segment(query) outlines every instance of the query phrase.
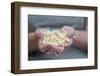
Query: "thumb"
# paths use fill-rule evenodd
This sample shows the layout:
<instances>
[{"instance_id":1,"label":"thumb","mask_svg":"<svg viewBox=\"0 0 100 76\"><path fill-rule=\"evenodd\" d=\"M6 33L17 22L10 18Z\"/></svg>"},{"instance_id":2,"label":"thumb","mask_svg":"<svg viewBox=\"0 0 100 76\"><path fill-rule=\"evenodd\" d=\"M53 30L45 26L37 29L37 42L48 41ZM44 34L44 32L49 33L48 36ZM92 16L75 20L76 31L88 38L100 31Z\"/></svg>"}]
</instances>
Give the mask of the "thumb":
<instances>
[{"instance_id":1,"label":"thumb","mask_svg":"<svg viewBox=\"0 0 100 76\"><path fill-rule=\"evenodd\" d=\"M45 33L44 30L45 29L37 29L35 32L35 34L38 39L43 38Z\"/></svg>"}]
</instances>

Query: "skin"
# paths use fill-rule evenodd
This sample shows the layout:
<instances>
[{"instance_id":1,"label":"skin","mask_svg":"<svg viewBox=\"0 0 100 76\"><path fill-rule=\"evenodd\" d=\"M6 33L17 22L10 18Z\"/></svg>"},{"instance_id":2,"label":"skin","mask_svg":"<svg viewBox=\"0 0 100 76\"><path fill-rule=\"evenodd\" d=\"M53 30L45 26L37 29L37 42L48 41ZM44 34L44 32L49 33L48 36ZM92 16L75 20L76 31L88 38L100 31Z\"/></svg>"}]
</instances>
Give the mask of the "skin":
<instances>
[{"instance_id":1,"label":"skin","mask_svg":"<svg viewBox=\"0 0 100 76\"><path fill-rule=\"evenodd\" d=\"M80 30L75 30L73 27L65 26L61 29L64 31L68 33L68 34L72 39L73 40L72 45L73 45L81 49L86 50L87 49L87 45L88 41L87 42L88 38L88 34L87 27L86 25L85 30L79 31Z\"/></svg>"},{"instance_id":2,"label":"skin","mask_svg":"<svg viewBox=\"0 0 100 76\"><path fill-rule=\"evenodd\" d=\"M42 52L46 54L53 54L57 55L62 53L64 49L64 46L57 46L51 45L44 43L43 44L43 39L45 32L49 31L48 30L43 28L39 29L38 28L35 32L29 33L29 44L28 42L29 47L29 51L30 53L34 50L32 49L37 49L37 48ZM67 46L65 42L65 45L66 47L70 45L67 44Z\"/></svg>"},{"instance_id":3,"label":"skin","mask_svg":"<svg viewBox=\"0 0 100 76\"><path fill-rule=\"evenodd\" d=\"M73 38L73 45L81 49L86 50L87 49L87 45L88 41L87 42L88 38L87 40L88 34L87 36L87 31L79 31L75 30L75 36Z\"/></svg>"},{"instance_id":4,"label":"skin","mask_svg":"<svg viewBox=\"0 0 100 76\"><path fill-rule=\"evenodd\" d=\"M64 49L64 47L68 47L70 44L71 43L73 42L70 40L69 43L65 43L65 45L63 46L59 46L51 45L44 43L43 44L43 40L44 34L49 30L47 29L43 29L45 28L41 29L37 29L35 33L38 37L39 35L39 39L37 40L39 40L38 43L38 47L40 51L45 53L46 54L55 54L57 56L63 53Z\"/></svg>"},{"instance_id":5,"label":"skin","mask_svg":"<svg viewBox=\"0 0 100 76\"><path fill-rule=\"evenodd\" d=\"M86 34L88 34L87 31L87 26L84 31L75 30L73 27L70 27L66 25L60 29L65 32L69 35L70 39L69 43L65 43L64 46L55 46L49 45L45 43L44 45L43 40L43 38L46 31L47 33L47 29L41 28L42 29L38 29L34 32L29 33L28 38L29 36L29 44L28 42L29 50L30 54L33 50L34 48L34 50L38 48L40 51L46 54L51 54L60 55L64 50L64 48L67 48L71 46L72 45L73 45L81 49L86 50L87 48L87 44L88 40L87 42L88 38L87 40L88 35Z\"/></svg>"},{"instance_id":6,"label":"skin","mask_svg":"<svg viewBox=\"0 0 100 76\"><path fill-rule=\"evenodd\" d=\"M38 40L35 36L35 34L36 33L32 32L28 34L28 40L29 38L28 43L28 47L30 48L28 48L30 53L38 48L37 45L38 47ZM34 50L33 51L33 49L34 49Z\"/></svg>"}]
</instances>

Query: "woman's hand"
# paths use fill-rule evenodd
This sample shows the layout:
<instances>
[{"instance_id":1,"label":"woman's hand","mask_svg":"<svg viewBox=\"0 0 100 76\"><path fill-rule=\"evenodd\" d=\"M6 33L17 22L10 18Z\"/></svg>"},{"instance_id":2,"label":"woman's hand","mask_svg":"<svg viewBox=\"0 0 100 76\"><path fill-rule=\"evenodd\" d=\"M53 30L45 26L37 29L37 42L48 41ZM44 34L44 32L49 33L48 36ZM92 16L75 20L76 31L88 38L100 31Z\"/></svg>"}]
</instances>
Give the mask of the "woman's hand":
<instances>
[{"instance_id":1,"label":"woman's hand","mask_svg":"<svg viewBox=\"0 0 100 76\"><path fill-rule=\"evenodd\" d=\"M44 37L45 33L49 30L48 29L42 28L41 29L37 29L35 32L35 35L38 40L38 47L40 51L46 54L53 54L58 55L62 53L64 49L64 47L62 46L57 46L51 45L44 43L43 42Z\"/></svg>"},{"instance_id":2,"label":"woman's hand","mask_svg":"<svg viewBox=\"0 0 100 76\"><path fill-rule=\"evenodd\" d=\"M61 31L64 31L67 35L68 33L69 38L70 38L69 42L66 43L65 41L64 47L70 47L72 45L73 41L73 37L75 33L75 32L74 28L66 25L67 26L63 26L61 29Z\"/></svg>"}]
</instances>

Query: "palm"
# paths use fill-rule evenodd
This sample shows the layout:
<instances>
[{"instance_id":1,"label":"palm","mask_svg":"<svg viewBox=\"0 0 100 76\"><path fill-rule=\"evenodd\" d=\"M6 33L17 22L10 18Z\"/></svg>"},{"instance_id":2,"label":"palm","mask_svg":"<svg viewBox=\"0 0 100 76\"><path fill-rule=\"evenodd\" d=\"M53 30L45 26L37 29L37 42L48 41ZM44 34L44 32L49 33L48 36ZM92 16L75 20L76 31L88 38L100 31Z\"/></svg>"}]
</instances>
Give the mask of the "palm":
<instances>
[{"instance_id":1,"label":"palm","mask_svg":"<svg viewBox=\"0 0 100 76\"><path fill-rule=\"evenodd\" d=\"M48 30L46 29L37 29L35 33L35 34L38 39L38 47L41 52L48 54L57 54L55 55L60 54L63 52L64 48L65 47L60 47L51 45L44 43L43 42L43 38L45 34Z\"/></svg>"}]
</instances>

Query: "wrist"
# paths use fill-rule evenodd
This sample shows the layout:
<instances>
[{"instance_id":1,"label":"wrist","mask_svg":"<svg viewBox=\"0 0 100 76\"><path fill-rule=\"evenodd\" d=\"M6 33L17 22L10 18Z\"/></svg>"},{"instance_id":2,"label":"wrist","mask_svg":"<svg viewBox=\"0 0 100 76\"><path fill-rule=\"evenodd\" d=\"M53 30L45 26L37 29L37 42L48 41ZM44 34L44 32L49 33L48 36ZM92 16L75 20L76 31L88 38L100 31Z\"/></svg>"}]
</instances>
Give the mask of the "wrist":
<instances>
[{"instance_id":1,"label":"wrist","mask_svg":"<svg viewBox=\"0 0 100 76\"><path fill-rule=\"evenodd\" d=\"M72 28L71 36L72 40L75 35L76 31L74 27L72 27Z\"/></svg>"},{"instance_id":2,"label":"wrist","mask_svg":"<svg viewBox=\"0 0 100 76\"><path fill-rule=\"evenodd\" d=\"M72 38L73 40L73 46L76 42L76 38L78 31L76 30L74 30L74 34Z\"/></svg>"}]
</instances>

